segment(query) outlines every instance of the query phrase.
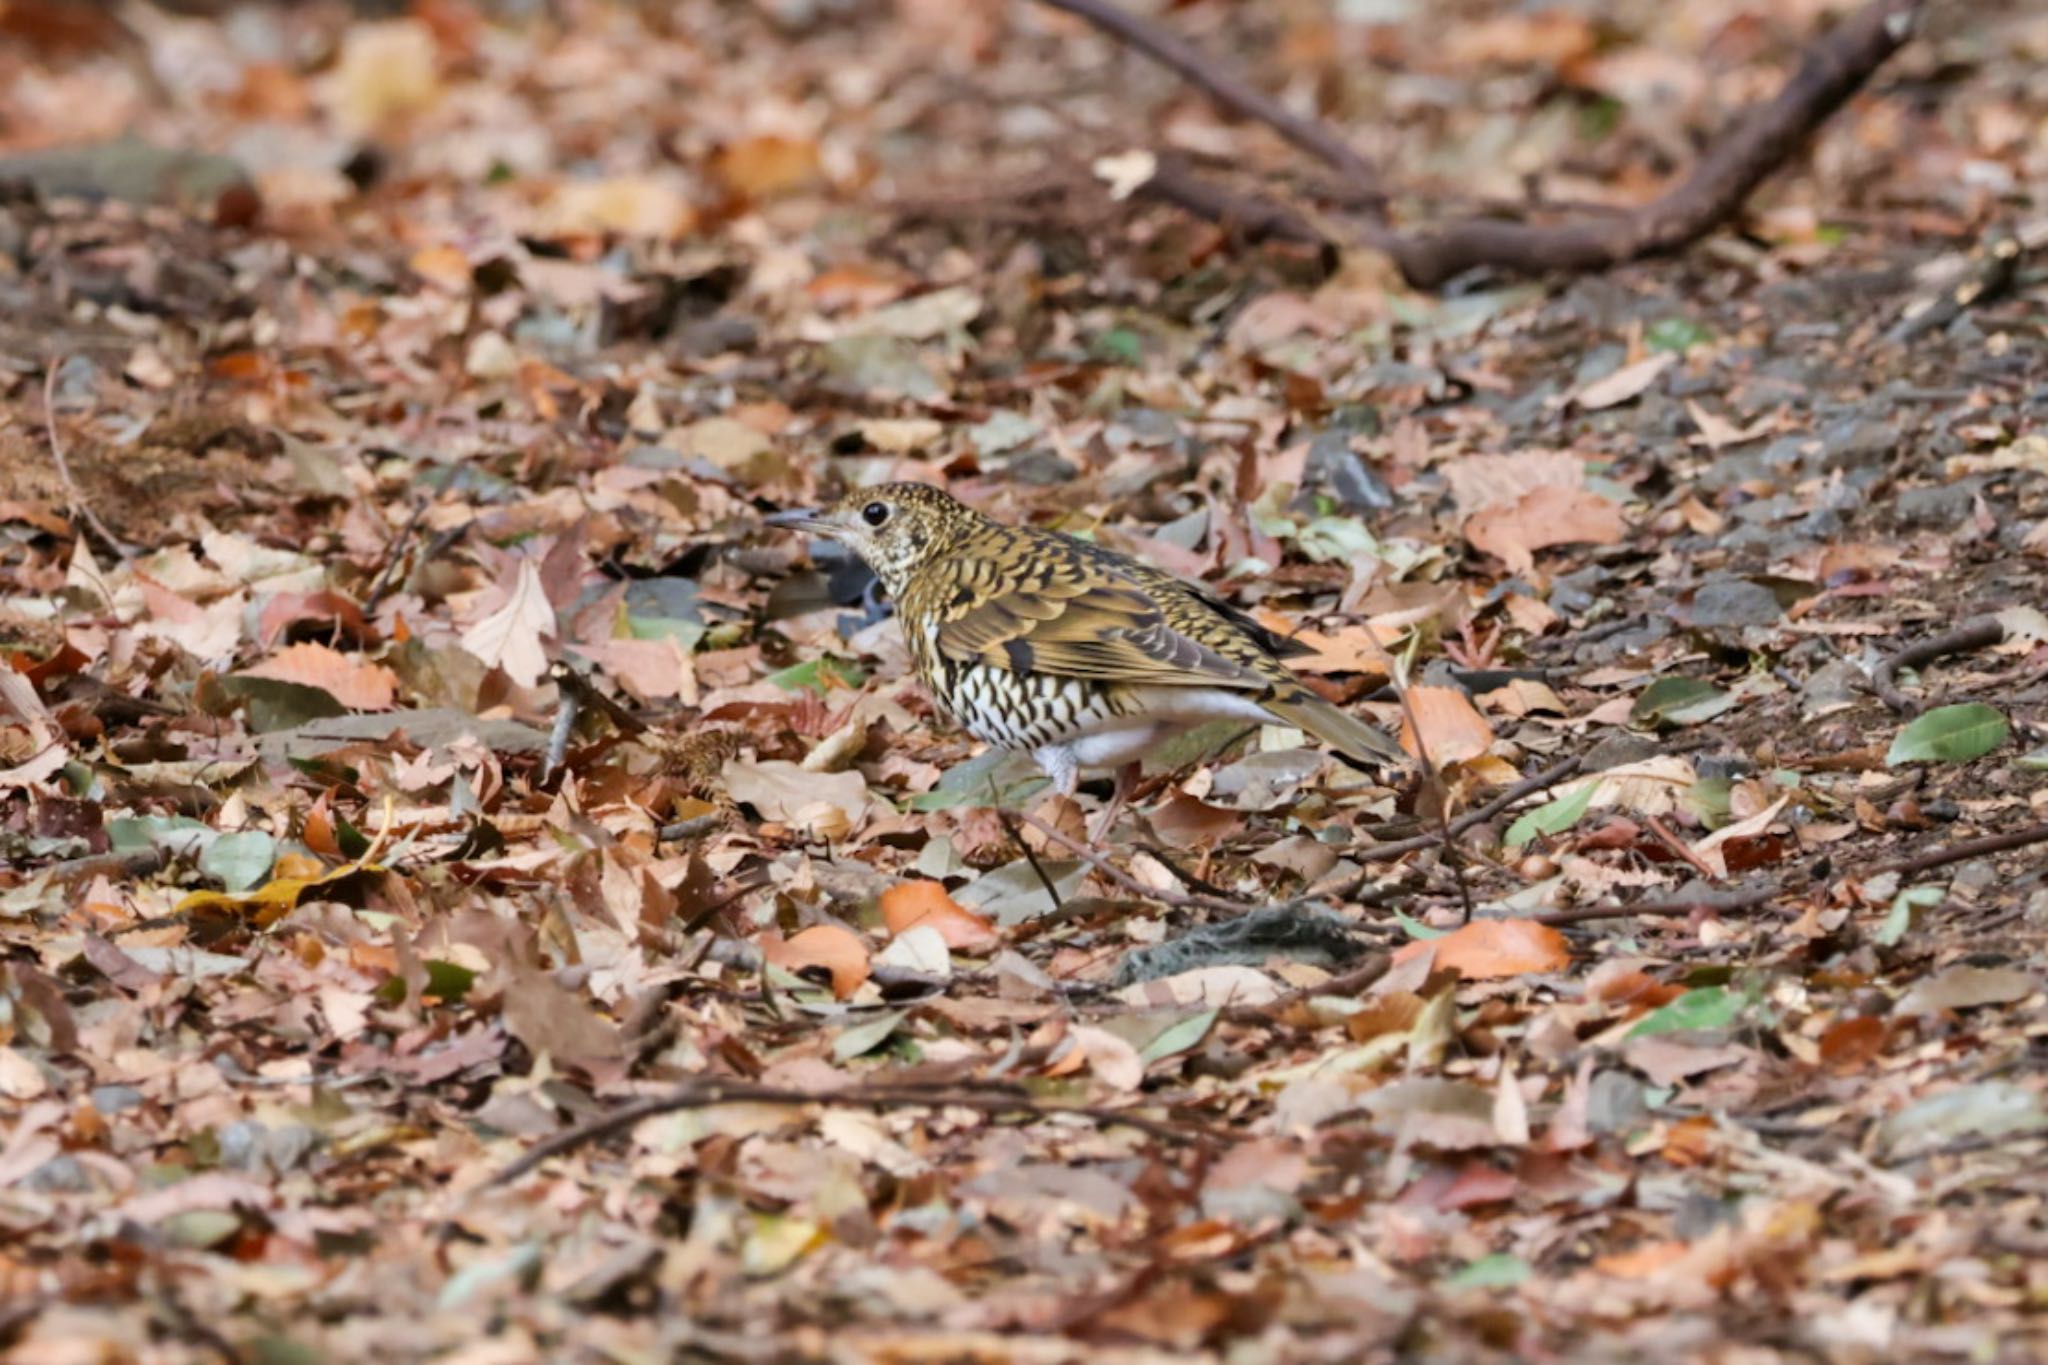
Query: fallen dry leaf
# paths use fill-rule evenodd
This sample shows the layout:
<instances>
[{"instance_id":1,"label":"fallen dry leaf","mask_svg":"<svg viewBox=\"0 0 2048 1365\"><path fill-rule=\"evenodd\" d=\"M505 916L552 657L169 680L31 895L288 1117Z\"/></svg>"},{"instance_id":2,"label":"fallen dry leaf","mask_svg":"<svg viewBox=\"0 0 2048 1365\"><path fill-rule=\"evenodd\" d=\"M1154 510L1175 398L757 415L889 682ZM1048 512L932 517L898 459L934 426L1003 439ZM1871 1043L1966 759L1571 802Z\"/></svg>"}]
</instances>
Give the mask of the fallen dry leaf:
<instances>
[{"instance_id":1,"label":"fallen dry leaf","mask_svg":"<svg viewBox=\"0 0 2048 1365\"><path fill-rule=\"evenodd\" d=\"M1400 742L1405 751L1440 767L1475 759L1485 754L1495 738L1491 725L1459 688L1417 684L1406 691Z\"/></svg>"},{"instance_id":2,"label":"fallen dry leaf","mask_svg":"<svg viewBox=\"0 0 2048 1365\"><path fill-rule=\"evenodd\" d=\"M1395 951L1394 959L1398 964L1433 951L1436 967L1453 969L1470 980L1496 979L1538 972L1557 972L1569 968L1571 955L1568 941L1559 929L1529 920L1511 919L1474 921L1437 938L1412 942Z\"/></svg>"},{"instance_id":3,"label":"fallen dry leaf","mask_svg":"<svg viewBox=\"0 0 2048 1365\"><path fill-rule=\"evenodd\" d=\"M344 706L357 711L386 711L394 705L398 678L388 667L355 656L343 654L318 642L300 642L286 647L267 660L242 671L237 675L292 683L325 691Z\"/></svg>"},{"instance_id":4,"label":"fallen dry leaf","mask_svg":"<svg viewBox=\"0 0 2048 1365\"><path fill-rule=\"evenodd\" d=\"M774 931L765 932L756 941L764 959L770 964L795 973L811 968L822 968L828 971L834 996L843 1000L851 997L870 976L870 955L864 942L849 930L835 925L812 925L787 938Z\"/></svg>"},{"instance_id":5,"label":"fallen dry leaf","mask_svg":"<svg viewBox=\"0 0 2048 1365\"><path fill-rule=\"evenodd\" d=\"M900 935L916 925L926 925L937 931L951 949L967 951L984 949L1000 943L1001 937L987 921L958 905L938 882L920 880L900 883L885 890L880 899L880 910L891 935Z\"/></svg>"}]
</instances>

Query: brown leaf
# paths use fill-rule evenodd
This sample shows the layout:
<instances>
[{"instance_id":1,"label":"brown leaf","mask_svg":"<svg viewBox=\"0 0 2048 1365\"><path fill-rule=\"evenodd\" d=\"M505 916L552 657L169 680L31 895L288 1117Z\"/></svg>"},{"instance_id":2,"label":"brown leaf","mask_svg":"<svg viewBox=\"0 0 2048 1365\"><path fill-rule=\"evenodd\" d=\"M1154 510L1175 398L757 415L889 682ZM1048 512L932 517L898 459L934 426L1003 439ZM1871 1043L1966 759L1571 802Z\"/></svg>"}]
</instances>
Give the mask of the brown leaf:
<instances>
[{"instance_id":1,"label":"brown leaf","mask_svg":"<svg viewBox=\"0 0 2048 1365\"><path fill-rule=\"evenodd\" d=\"M1522 573L1534 567L1533 551L1557 545L1579 543L1606 545L1619 542L1627 528L1619 505L1589 490L1545 487L1525 495L1510 506L1485 509L1468 520L1463 530L1467 540L1477 549L1500 558L1511 572Z\"/></svg>"},{"instance_id":2,"label":"brown leaf","mask_svg":"<svg viewBox=\"0 0 2048 1365\"><path fill-rule=\"evenodd\" d=\"M285 647L269 660L242 671L239 676L262 678L302 685L325 691L346 707L360 711L379 711L393 708L398 677L391 669L353 655L346 655L318 642L303 642Z\"/></svg>"}]
</instances>

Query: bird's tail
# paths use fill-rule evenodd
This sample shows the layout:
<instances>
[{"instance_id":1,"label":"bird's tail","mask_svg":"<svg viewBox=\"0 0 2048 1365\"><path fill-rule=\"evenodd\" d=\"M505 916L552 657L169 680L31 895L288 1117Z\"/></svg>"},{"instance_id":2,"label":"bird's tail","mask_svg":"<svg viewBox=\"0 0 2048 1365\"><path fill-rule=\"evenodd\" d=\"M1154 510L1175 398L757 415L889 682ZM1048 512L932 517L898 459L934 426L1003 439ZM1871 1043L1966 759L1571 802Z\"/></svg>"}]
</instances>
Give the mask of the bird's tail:
<instances>
[{"instance_id":1,"label":"bird's tail","mask_svg":"<svg viewBox=\"0 0 2048 1365\"><path fill-rule=\"evenodd\" d=\"M1262 702L1263 708L1280 720L1309 733L1355 764L1378 768L1390 765L1406 766L1412 761L1396 742L1382 731L1355 718L1328 702L1304 689Z\"/></svg>"}]
</instances>

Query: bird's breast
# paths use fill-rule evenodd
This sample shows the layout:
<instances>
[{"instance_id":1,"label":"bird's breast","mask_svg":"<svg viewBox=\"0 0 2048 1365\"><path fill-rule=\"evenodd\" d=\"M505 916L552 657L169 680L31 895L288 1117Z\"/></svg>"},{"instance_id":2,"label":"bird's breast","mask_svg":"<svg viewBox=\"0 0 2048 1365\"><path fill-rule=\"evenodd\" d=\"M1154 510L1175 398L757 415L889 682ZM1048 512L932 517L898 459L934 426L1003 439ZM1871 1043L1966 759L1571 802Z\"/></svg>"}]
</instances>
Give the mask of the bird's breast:
<instances>
[{"instance_id":1,"label":"bird's breast","mask_svg":"<svg viewBox=\"0 0 2048 1365\"><path fill-rule=\"evenodd\" d=\"M964 729L986 742L1012 748L1034 748L1061 743L1102 728L1130 713L1128 690L1086 680L1045 674L1018 674L984 664L948 665L924 678L938 701Z\"/></svg>"}]
</instances>

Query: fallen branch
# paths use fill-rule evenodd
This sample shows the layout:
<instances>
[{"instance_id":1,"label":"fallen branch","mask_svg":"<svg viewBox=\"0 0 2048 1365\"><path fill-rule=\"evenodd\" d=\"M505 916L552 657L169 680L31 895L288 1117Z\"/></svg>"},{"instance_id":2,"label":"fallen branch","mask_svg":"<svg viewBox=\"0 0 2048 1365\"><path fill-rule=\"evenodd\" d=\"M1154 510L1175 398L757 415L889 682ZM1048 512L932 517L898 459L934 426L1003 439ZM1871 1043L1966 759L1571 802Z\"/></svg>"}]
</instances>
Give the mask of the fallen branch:
<instances>
[{"instance_id":1,"label":"fallen branch","mask_svg":"<svg viewBox=\"0 0 2048 1365\"><path fill-rule=\"evenodd\" d=\"M1968 840L1880 865L1867 875L1894 873L1903 877L1973 858L2048 842L2048 823L2040 823L2020 830Z\"/></svg>"},{"instance_id":2,"label":"fallen branch","mask_svg":"<svg viewBox=\"0 0 2048 1365\"><path fill-rule=\"evenodd\" d=\"M1914 669L1947 656L1993 646L2003 642L2005 632L2002 623L1995 618L1979 618L1946 633L1907 647L1886 657L1873 669L1870 680L1871 690L1896 714L1913 714L1920 705L1899 691L1894 684L1895 675L1903 669Z\"/></svg>"},{"instance_id":3,"label":"fallen branch","mask_svg":"<svg viewBox=\"0 0 2048 1365\"><path fill-rule=\"evenodd\" d=\"M1680 250L1731 219L1763 181L1787 162L1914 32L1926 0L1873 0L1809 44L1795 73L1774 97L1742 111L1707 150L1689 175L1661 197L1632 209L1550 224L1476 218L1425 231L1406 232L1381 223L1360 230L1361 242L1386 253L1414 288L1434 288L1472 268L1485 267L1518 274L1593 270ZM1258 119L1365 185L1382 201L1376 170L1326 127L1305 124L1178 37L1106 0L1040 0L1084 19L1176 72L1235 112ZM1168 158L1160 159L1157 185L1138 190L1254 236L1329 239L1291 210L1253 204L1201 183Z\"/></svg>"},{"instance_id":4,"label":"fallen branch","mask_svg":"<svg viewBox=\"0 0 2048 1365\"><path fill-rule=\"evenodd\" d=\"M1107 1125L1127 1127L1168 1141L1218 1143L1233 1141L1233 1135L1202 1125L1175 1122L1102 1106L1054 1104L1038 1099L1014 1082L983 1082L969 1087L871 1084L824 1092L803 1091L738 1079L713 1078L689 1081L671 1092L629 1102L545 1139L491 1178L488 1186L510 1184L551 1158L632 1129L643 1120L669 1113L740 1103L788 1106L814 1105L884 1110L910 1108L960 1108L991 1115L1022 1112L1044 1117L1076 1116Z\"/></svg>"}]
</instances>

